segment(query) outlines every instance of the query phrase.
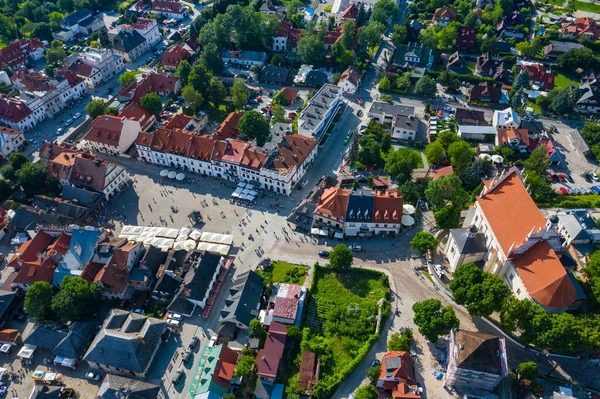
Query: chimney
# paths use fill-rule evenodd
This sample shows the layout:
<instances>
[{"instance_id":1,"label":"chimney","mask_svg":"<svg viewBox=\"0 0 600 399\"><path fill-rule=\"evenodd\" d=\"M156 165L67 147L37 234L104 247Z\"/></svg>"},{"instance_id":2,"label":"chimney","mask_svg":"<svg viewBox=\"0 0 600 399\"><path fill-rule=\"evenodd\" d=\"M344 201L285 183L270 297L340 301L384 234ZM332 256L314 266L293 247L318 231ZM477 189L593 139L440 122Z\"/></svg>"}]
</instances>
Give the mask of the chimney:
<instances>
[{"instance_id":1,"label":"chimney","mask_svg":"<svg viewBox=\"0 0 600 399\"><path fill-rule=\"evenodd\" d=\"M145 345L145 342L144 337L140 335L141 336L137 336L137 339L139 343L143 345L144 343Z\"/></svg>"}]
</instances>

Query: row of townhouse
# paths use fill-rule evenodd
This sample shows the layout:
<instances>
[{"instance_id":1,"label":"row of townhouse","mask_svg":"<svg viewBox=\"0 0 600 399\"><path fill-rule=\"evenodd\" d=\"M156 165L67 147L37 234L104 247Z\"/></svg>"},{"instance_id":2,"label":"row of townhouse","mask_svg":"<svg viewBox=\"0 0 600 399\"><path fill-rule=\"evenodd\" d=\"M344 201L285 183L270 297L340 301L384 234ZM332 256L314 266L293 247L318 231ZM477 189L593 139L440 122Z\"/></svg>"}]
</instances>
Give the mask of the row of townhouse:
<instances>
[{"instance_id":1,"label":"row of townhouse","mask_svg":"<svg viewBox=\"0 0 600 399\"><path fill-rule=\"evenodd\" d=\"M140 133L136 142L136 146L140 159L153 164L182 169L194 173L232 181L252 182L262 188L286 195L291 194L292 188L300 182L307 169L313 162L317 153L317 141L309 137L293 134L285 135L279 144L270 152L253 147L251 143L233 139L217 140L203 136L191 131L172 129L157 128L153 134Z\"/></svg>"},{"instance_id":2,"label":"row of townhouse","mask_svg":"<svg viewBox=\"0 0 600 399\"><path fill-rule=\"evenodd\" d=\"M76 74L68 70L55 71L55 77L49 77L43 72L35 72L22 66L11 76L11 81L14 87L20 91L19 97L8 97L0 94L0 124L20 131L28 130L44 119L53 117L67 106L88 93L87 87L84 80Z\"/></svg>"},{"instance_id":3,"label":"row of townhouse","mask_svg":"<svg viewBox=\"0 0 600 399\"><path fill-rule=\"evenodd\" d=\"M5 68L11 71L13 71L21 66L25 65L28 61L36 61L44 57L45 51L45 43L35 37L30 39L22 39L14 41L10 44L0 50L0 68Z\"/></svg>"}]
</instances>

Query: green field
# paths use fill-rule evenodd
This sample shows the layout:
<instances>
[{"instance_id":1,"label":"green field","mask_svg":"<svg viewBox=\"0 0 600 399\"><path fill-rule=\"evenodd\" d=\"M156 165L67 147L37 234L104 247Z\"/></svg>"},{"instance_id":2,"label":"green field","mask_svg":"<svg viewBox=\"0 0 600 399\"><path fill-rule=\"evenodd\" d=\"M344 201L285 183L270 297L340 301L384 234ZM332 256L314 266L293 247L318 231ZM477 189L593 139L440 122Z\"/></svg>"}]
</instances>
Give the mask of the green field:
<instances>
[{"instance_id":1,"label":"green field","mask_svg":"<svg viewBox=\"0 0 600 399\"><path fill-rule=\"evenodd\" d=\"M600 5L592 3L580 1L576 1L576 5L575 6L577 10L591 12L600 14Z\"/></svg>"},{"instance_id":2,"label":"green field","mask_svg":"<svg viewBox=\"0 0 600 399\"><path fill-rule=\"evenodd\" d=\"M557 88L561 89L566 87L571 84L572 84L576 87L580 86L579 85L579 80L577 79L572 79L569 77L561 73L556 73L555 76L555 88Z\"/></svg>"},{"instance_id":3,"label":"green field","mask_svg":"<svg viewBox=\"0 0 600 399\"><path fill-rule=\"evenodd\" d=\"M548 0L547 2L552 5L562 7L564 3L564 1L562 0Z\"/></svg>"},{"instance_id":4,"label":"green field","mask_svg":"<svg viewBox=\"0 0 600 399\"><path fill-rule=\"evenodd\" d=\"M277 261L272 263L272 269L268 271L261 270L257 270L257 273L264 279L273 283L289 283L302 286L304 283L308 266L299 265Z\"/></svg>"},{"instance_id":5,"label":"green field","mask_svg":"<svg viewBox=\"0 0 600 399\"><path fill-rule=\"evenodd\" d=\"M383 273L362 269L353 269L338 273L324 267L315 266L314 275L309 306L306 314L300 347L304 350L310 350L321 356L321 375L319 381L313 388L313 393L318 392L320 397L329 397L341 382L348 378L351 372L366 355L372 345L380 337L375 332L378 301L386 296L388 285L387 277ZM285 382L287 394L295 394L298 378L297 372ZM296 353L296 361L301 355L299 349ZM299 361L287 363L295 364L298 371ZM315 327L318 320L322 328ZM290 371L286 369L287 375L291 375Z\"/></svg>"}]
</instances>

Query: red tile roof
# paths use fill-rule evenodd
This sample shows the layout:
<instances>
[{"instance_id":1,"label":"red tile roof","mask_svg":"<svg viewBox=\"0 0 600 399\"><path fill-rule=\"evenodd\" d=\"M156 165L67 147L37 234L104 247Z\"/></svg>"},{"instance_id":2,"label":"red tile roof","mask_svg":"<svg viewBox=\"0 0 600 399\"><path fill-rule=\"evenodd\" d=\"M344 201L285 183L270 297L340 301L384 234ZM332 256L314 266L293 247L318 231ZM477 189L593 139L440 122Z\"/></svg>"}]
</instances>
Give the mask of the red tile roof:
<instances>
[{"instance_id":1,"label":"red tile roof","mask_svg":"<svg viewBox=\"0 0 600 399\"><path fill-rule=\"evenodd\" d=\"M184 60L191 58L191 54L181 46L176 45L172 47L162 55L162 65L176 67Z\"/></svg>"},{"instance_id":2,"label":"red tile roof","mask_svg":"<svg viewBox=\"0 0 600 399\"><path fill-rule=\"evenodd\" d=\"M275 378L279 369L280 363L282 359L287 335L287 330L285 325L277 322L272 322L269 328L269 332L262 352L262 356L259 360L257 357L258 369L257 375L269 378Z\"/></svg>"},{"instance_id":3,"label":"red tile roof","mask_svg":"<svg viewBox=\"0 0 600 399\"><path fill-rule=\"evenodd\" d=\"M512 261L518 274L530 295L537 302L546 307L556 309L564 309L569 307L575 302L577 294L575 289L564 267L554 251L546 241L542 241L535 244L524 253Z\"/></svg>"},{"instance_id":4,"label":"red tile roof","mask_svg":"<svg viewBox=\"0 0 600 399\"><path fill-rule=\"evenodd\" d=\"M152 11L159 11L166 12L174 14L182 14L187 11L186 7L178 0L152 0Z\"/></svg>"},{"instance_id":5,"label":"red tile roof","mask_svg":"<svg viewBox=\"0 0 600 399\"><path fill-rule=\"evenodd\" d=\"M294 168L302 164L317 143L316 140L309 137L297 134L291 134L283 137L278 147L279 149L279 156L274 159L273 166L280 173L285 173L286 170L290 171Z\"/></svg>"},{"instance_id":6,"label":"red tile roof","mask_svg":"<svg viewBox=\"0 0 600 399\"><path fill-rule=\"evenodd\" d=\"M78 60L70 66L69 69L70 70L74 72L78 75L80 76L91 77L94 73L94 68L91 66L84 63L79 60Z\"/></svg>"},{"instance_id":7,"label":"red tile roof","mask_svg":"<svg viewBox=\"0 0 600 399\"><path fill-rule=\"evenodd\" d=\"M26 104L20 100L15 99L7 97L3 94L0 94L0 118L5 119L11 122L16 123L20 122L33 113Z\"/></svg>"},{"instance_id":8,"label":"red tile roof","mask_svg":"<svg viewBox=\"0 0 600 399\"><path fill-rule=\"evenodd\" d=\"M215 141L210 138L196 134L192 136L192 138L188 154L189 158L210 162L211 157L215 146Z\"/></svg>"},{"instance_id":9,"label":"red tile roof","mask_svg":"<svg viewBox=\"0 0 600 399\"><path fill-rule=\"evenodd\" d=\"M164 129L178 130L182 130L193 118L182 113L179 113L174 115L168 120L167 120L163 126Z\"/></svg>"},{"instance_id":10,"label":"red tile roof","mask_svg":"<svg viewBox=\"0 0 600 399\"><path fill-rule=\"evenodd\" d=\"M212 138L216 140L231 139L237 139L239 133L238 132L239 121L244 114L243 112L231 112L220 125L216 128Z\"/></svg>"},{"instance_id":11,"label":"red tile roof","mask_svg":"<svg viewBox=\"0 0 600 399\"><path fill-rule=\"evenodd\" d=\"M280 21L280 26L276 34L278 38L279 37L283 37L287 38L289 34L289 32L292 28L293 24L289 21L284 19Z\"/></svg>"},{"instance_id":12,"label":"red tile roof","mask_svg":"<svg viewBox=\"0 0 600 399\"><path fill-rule=\"evenodd\" d=\"M390 351L385 354L381 363L381 368L379 378L380 380L388 378L403 379L409 382L415 383L414 371L413 367L412 358L410 353L402 351ZM386 366L386 360L392 358L399 358L400 362L399 367L391 370L388 370Z\"/></svg>"},{"instance_id":13,"label":"red tile roof","mask_svg":"<svg viewBox=\"0 0 600 399\"><path fill-rule=\"evenodd\" d=\"M355 67L354 66L350 66L341 74L339 82L342 82L347 80L355 86L358 86L361 80L360 74L359 70Z\"/></svg>"},{"instance_id":14,"label":"red tile roof","mask_svg":"<svg viewBox=\"0 0 600 399\"><path fill-rule=\"evenodd\" d=\"M108 164L107 163L88 154L77 154L74 160L69 178L69 182L74 185L80 187L91 188L101 192L105 189L105 180L107 173Z\"/></svg>"},{"instance_id":15,"label":"red tile roof","mask_svg":"<svg viewBox=\"0 0 600 399\"><path fill-rule=\"evenodd\" d=\"M453 174L453 166L452 165L444 167L434 170L431 171L433 181L434 180L435 180L441 177L441 176L445 176Z\"/></svg>"},{"instance_id":16,"label":"red tile roof","mask_svg":"<svg viewBox=\"0 0 600 399\"><path fill-rule=\"evenodd\" d=\"M320 361L317 361L317 356L314 352L308 351L303 351L301 359L300 371L298 388L302 391L306 391L310 393L312 390L312 386L318 382L319 378L320 365Z\"/></svg>"},{"instance_id":17,"label":"red tile roof","mask_svg":"<svg viewBox=\"0 0 600 399\"><path fill-rule=\"evenodd\" d=\"M532 82L540 83L542 88L545 90L550 90L554 88L554 84L555 76L553 73L546 72L544 65L540 64L534 64L530 65L520 65L518 69L520 71L526 69L530 78Z\"/></svg>"},{"instance_id":18,"label":"red tile roof","mask_svg":"<svg viewBox=\"0 0 600 399\"><path fill-rule=\"evenodd\" d=\"M501 145L506 144L510 144L510 140L516 139L520 139L520 144L527 146L529 146L530 142L529 137L529 133L527 129L503 128L497 128L498 134L498 140Z\"/></svg>"},{"instance_id":19,"label":"red tile roof","mask_svg":"<svg viewBox=\"0 0 600 399\"><path fill-rule=\"evenodd\" d=\"M403 210L403 201L402 196L397 193L395 189L391 189L385 192L376 192L372 219L372 223L387 224L400 224Z\"/></svg>"},{"instance_id":20,"label":"red tile roof","mask_svg":"<svg viewBox=\"0 0 600 399\"><path fill-rule=\"evenodd\" d=\"M567 35L571 35L577 38L583 35L591 38L600 39L600 31L595 20L591 18L587 17L581 17L569 22L563 24L561 30L562 34Z\"/></svg>"},{"instance_id":21,"label":"red tile roof","mask_svg":"<svg viewBox=\"0 0 600 399\"><path fill-rule=\"evenodd\" d=\"M68 81L71 88L75 87L85 81L84 80L84 79L80 77L77 73L66 69L60 69L62 70L57 70L54 72L56 76L60 76L64 78Z\"/></svg>"},{"instance_id":22,"label":"red tile roof","mask_svg":"<svg viewBox=\"0 0 600 399\"><path fill-rule=\"evenodd\" d=\"M175 89L177 82L180 80L172 74L151 72L149 75L142 75L142 79L119 91L118 96L127 99L132 100L140 105L141 99L145 94L152 92L163 93L172 93Z\"/></svg>"},{"instance_id":23,"label":"red tile roof","mask_svg":"<svg viewBox=\"0 0 600 399\"><path fill-rule=\"evenodd\" d=\"M456 10L450 7L442 7L435 10L433 18L434 21L438 20L442 18L446 18L454 22L457 18L457 14Z\"/></svg>"},{"instance_id":24,"label":"red tile roof","mask_svg":"<svg viewBox=\"0 0 600 399\"><path fill-rule=\"evenodd\" d=\"M301 293L301 287L297 285L289 284L282 284L280 287L280 291L275 298L274 311L273 315L276 317L279 317L292 320L293 321L296 317L299 304L299 300ZM286 296L279 296L281 290L285 290Z\"/></svg>"},{"instance_id":25,"label":"red tile roof","mask_svg":"<svg viewBox=\"0 0 600 399\"><path fill-rule=\"evenodd\" d=\"M121 270L111 265L106 265L96 276L94 282L101 282L103 286L104 290L119 293L123 293L128 285L129 277L130 273L126 270Z\"/></svg>"},{"instance_id":26,"label":"red tile roof","mask_svg":"<svg viewBox=\"0 0 600 399\"><path fill-rule=\"evenodd\" d=\"M11 81L15 82L17 81L29 91L52 91L56 89L56 87L51 78L44 73L31 70L24 66L20 66L11 77Z\"/></svg>"},{"instance_id":27,"label":"red tile roof","mask_svg":"<svg viewBox=\"0 0 600 399\"><path fill-rule=\"evenodd\" d=\"M155 119L155 117L147 111L140 105L131 101L119 114L119 116L129 120L134 120L140 123L141 130L145 130L149 128Z\"/></svg>"},{"instance_id":28,"label":"red tile roof","mask_svg":"<svg viewBox=\"0 0 600 399\"><path fill-rule=\"evenodd\" d=\"M230 383L234 377L234 371L238 360L239 354L238 352L224 345L223 346L213 374L213 381L224 388L229 389Z\"/></svg>"},{"instance_id":29,"label":"red tile roof","mask_svg":"<svg viewBox=\"0 0 600 399\"><path fill-rule=\"evenodd\" d=\"M355 20L359 10L355 3L353 3L343 11L341 15L341 19L344 20Z\"/></svg>"},{"instance_id":30,"label":"red tile roof","mask_svg":"<svg viewBox=\"0 0 600 399\"><path fill-rule=\"evenodd\" d=\"M85 140L105 144L105 145L118 146L120 139L123 125L124 117L121 117L109 115L100 115L92 122L90 130L85 136Z\"/></svg>"},{"instance_id":31,"label":"red tile roof","mask_svg":"<svg viewBox=\"0 0 600 399\"><path fill-rule=\"evenodd\" d=\"M257 150L253 148L245 148L242 159L240 163L243 166L247 168L258 170L263 166L266 159L266 154Z\"/></svg>"},{"instance_id":32,"label":"red tile roof","mask_svg":"<svg viewBox=\"0 0 600 399\"><path fill-rule=\"evenodd\" d=\"M346 213L350 192L351 191L338 187L330 187L325 190L320 198L316 211L329 216L339 218L343 218Z\"/></svg>"},{"instance_id":33,"label":"red tile roof","mask_svg":"<svg viewBox=\"0 0 600 399\"><path fill-rule=\"evenodd\" d=\"M296 46L298 42L303 35L303 31L297 28L293 28L289 30L288 37L288 44L291 46Z\"/></svg>"},{"instance_id":34,"label":"red tile roof","mask_svg":"<svg viewBox=\"0 0 600 399\"><path fill-rule=\"evenodd\" d=\"M23 39L14 41L4 48L0 49L0 65L2 66L13 67L22 63L26 62L28 54L39 48L43 48L44 46L43 42L35 37L31 39Z\"/></svg>"},{"instance_id":35,"label":"red tile roof","mask_svg":"<svg viewBox=\"0 0 600 399\"><path fill-rule=\"evenodd\" d=\"M298 96L299 91L295 89L291 88L281 88L279 92L280 93L282 93L283 99L285 101L291 102L295 101Z\"/></svg>"},{"instance_id":36,"label":"red tile roof","mask_svg":"<svg viewBox=\"0 0 600 399\"><path fill-rule=\"evenodd\" d=\"M336 43L337 41L341 40L342 35L341 31L326 31L324 35L323 41L325 45L332 45Z\"/></svg>"},{"instance_id":37,"label":"red tile roof","mask_svg":"<svg viewBox=\"0 0 600 399\"><path fill-rule=\"evenodd\" d=\"M227 141L216 141L215 146L213 152L212 159L219 161L229 162L230 163L239 164L243 158L245 149L251 145L243 141L235 140L229 140Z\"/></svg>"}]
</instances>

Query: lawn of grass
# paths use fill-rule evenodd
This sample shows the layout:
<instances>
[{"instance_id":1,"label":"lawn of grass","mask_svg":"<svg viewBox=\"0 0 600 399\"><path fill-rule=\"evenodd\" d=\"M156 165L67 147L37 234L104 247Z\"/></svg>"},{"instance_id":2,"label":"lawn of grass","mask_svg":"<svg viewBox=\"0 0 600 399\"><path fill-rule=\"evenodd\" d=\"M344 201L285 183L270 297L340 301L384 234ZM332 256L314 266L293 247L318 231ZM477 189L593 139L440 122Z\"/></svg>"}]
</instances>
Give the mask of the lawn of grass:
<instances>
[{"instance_id":1,"label":"lawn of grass","mask_svg":"<svg viewBox=\"0 0 600 399\"><path fill-rule=\"evenodd\" d=\"M321 397L331 397L338 385L345 380L365 356L371 347L379 337L375 332L378 301L387 297L388 282L384 273L362 269L352 269L339 273L324 267L315 266L309 309L316 309L316 312L309 310L305 319L301 347L313 351L321 356L321 375L318 383L313 388L313 392L319 392ZM292 363L296 366L295 374L285 382L287 394L296 394L299 361ZM316 317L322 321L323 329L310 329L310 319ZM287 370L287 375L293 375Z\"/></svg>"},{"instance_id":2,"label":"lawn of grass","mask_svg":"<svg viewBox=\"0 0 600 399\"><path fill-rule=\"evenodd\" d=\"M276 261L272 265L272 269L269 271L259 270L256 272L265 279L272 281L274 283L290 283L302 286L305 280L308 267L306 266Z\"/></svg>"},{"instance_id":3,"label":"lawn of grass","mask_svg":"<svg viewBox=\"0 0 600 399\"><path fill-rule=\"evenodd\" d=\"M534 102L530 101L528 101L526 106L529 107L531 107L536 115L541 115L541 107Z\"/></svg>"},{"instance_id":4,"label":"lawn of grass","mask_svg":"<svg viewBox=\"0 0 600 399\"><path fill-rule=\"evenodd\" d=\"M423 159L420 152L416 150L411 150L414 152L418 155L419 159L419 164L418 162L417 168L424 168L424 164Z\"/></svg>"},{"instance_id":5,"label":"lawn of grass","mask_svg":"<svg viewBox=\"0 0 600 399\"><path fill-rule=\"evenodd\" d=\"M582 208L593 208L600 207L600 196L595 194L577 195L565 195L559 194L549 203L539 203L538 205L541 207L555 207L571 209Z\"/></svg>"},{"instance_id":6,"label":"lawn of grass","mask_svg":"<svg viewBox=\"0 0 600 399\"><path fill-rule=\"evenodd\" d=\"M578 10L596 13L600 14L600 5L592 3L580 1L576 1L576 3L575 8Z\"/></svg>"},{"instance_id":7,"label":"lawn of grass","mask_svg":"<svg viewBox=\"0 0 600 399\"><path fill-rule=\"evenodd\" d=\"M220 123L224 121L228 114L227 108L225 104L222 104L217 107L214 107L213 103L208 103L208 105L205 110L208 114L209 118L210 121Z\"/></svg>"},{"instance_id":8,"label":"lawn of grass","mask_svg":"<svg viewBox=\"0 0 600 399\"><path fill-rule=\"evenodd\" d=\"M466 62L465 65L469 70L470 71L474 74L476 70L476 66L474 62Z\"/></svg>"},{"instance_id":9,"label":"lawn of grass","mask_svg":"<svg viewBox=\"0 0 600 399\"><path fill-rule=\"evenodd\" d=\"M561 73L556 73L555 76L555 88L559 88L560 89L564 88L571 84L572 84L576 87L580 86L579 85L579 80L575 79L571 79L571 78Z\"/></svg>"},{"instance_id":10,"label":"lawn of grass","mask_svg":"<svg viewBox=\"0 0 600 399\"><path fill-rule=\"evenodd\" d=\"M558 6L562 7L564 3L564 1L562 0L547 0L548 3L554 5L554 6Z\"/></svg>"}]
</instances>

